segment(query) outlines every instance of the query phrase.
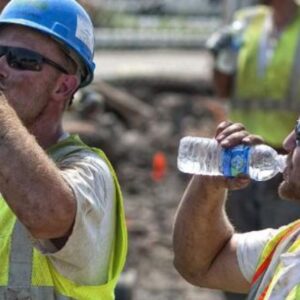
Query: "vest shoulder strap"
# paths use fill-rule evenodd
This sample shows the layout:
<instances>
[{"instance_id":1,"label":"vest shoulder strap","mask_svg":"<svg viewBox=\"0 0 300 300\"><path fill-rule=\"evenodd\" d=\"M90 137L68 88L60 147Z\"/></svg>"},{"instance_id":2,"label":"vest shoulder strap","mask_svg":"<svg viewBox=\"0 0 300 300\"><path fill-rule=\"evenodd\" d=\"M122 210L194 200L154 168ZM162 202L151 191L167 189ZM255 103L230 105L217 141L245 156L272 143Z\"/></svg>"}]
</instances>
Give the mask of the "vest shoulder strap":
<instances>
[{"instance_id":1,"label":"vest shoulder strap","mask_svg":"<svg viewBox=\"0 0 300 300\"><path fill-rule=\"evenodd\" d=\"M236 20L243 20L247 22L247 23L251 22L251 20L258 18L263 18L267 16L270 12L270 11L269 7L262 5L256 5L258 6L253 6L249 7L239 10L235 13L234 18Z\"/></svg>"},{"instance_id":2,"label":"vest shoulder strap","mask_svg":"<svg viewBox=\"0 0 300 300\"><path fill-rule=\"evenodd\" d=\"M268 242L263 251L259 261L258 266L252 280L251 285L251 289L249 294L247 300L254 299L256 294L260 291L260 295L263 296L267 291L269 287L270 282L266 283L262 287L262 283L267 270L270 265L271 261L275 259L279 259L280 255L290 246L288 242L288 238L295 232L300 228L300 220L297 220L289 225L284 227L277 235Z\"/></svg>"},{"instance_id":3,"label":"vest shoulder strap","mask_svg":"<svg viewBox=\"0 0 300 300\"><path fill-rule=\"evenodd\" d=\"M46 150L48 154L54 161L58 161L71 154L82 150L87 150L92 151L91 148L90 148L81 141L78 135L71 135L66 139L59 142L53 146Z\"/></svg>"}]
</instances>

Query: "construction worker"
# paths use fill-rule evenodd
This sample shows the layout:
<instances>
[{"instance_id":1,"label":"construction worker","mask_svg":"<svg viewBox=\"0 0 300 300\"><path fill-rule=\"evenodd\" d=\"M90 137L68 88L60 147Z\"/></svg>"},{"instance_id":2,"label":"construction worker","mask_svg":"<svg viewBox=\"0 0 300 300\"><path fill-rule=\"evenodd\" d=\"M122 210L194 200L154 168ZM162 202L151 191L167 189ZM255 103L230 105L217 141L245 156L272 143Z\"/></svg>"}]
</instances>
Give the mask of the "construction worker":
<instances>
[{"instance_id":1,"label":"construction worker","mask_svg":"<svg viewBox=\"0 0 300 300\"><path fill-rule=\"evenodd\" d=\"M0 177L0 234L1 238L0 257L1 262L0 283L0 299L114 299L114 288L124 264L127 244L122 197L116 176L103 152L87 146L76 136L70 135L62 129L62 119L64 111L71 101L75 92L92 81L95 65L93 61L94 47L93 27L87 12L74 0L11 0L0 14L0 160L1 164Z\"/></svg>"},{"instance_id":2,"label":"construction worker","mask_svg":"<svg viewBox=\"0 0 300 300\"><path fill-rule=\"evenodd\" d=\"M236 233L226 214L224 207L228 190L243 187L249 183L249 179L245 177L230 179L220 176L198 176L192 178L184 194L178 209L175 222L173 239L175 256L174 263L176 268L186 280L197 286L248 294L248 300L260 299L279 300L283 299L298 300L300 288L299 258L300 242L299 238L300 226L300 219L290 224L277 229L267 229L246 233ZM288 153L287 166L284 172L284 178L279 187L279 194L284 198L300 202L300 120L295 128L286 138L283 145ZM242 143L250 145L260 143L261 139L255 135L250 135L241 123L222 122L217 129L216 138L222 147L232 147ZM243 201L252 201L244 197Z\"/></svg>"},{"instance_id":3,"label":"construction worker","mask_svg":"<svg viewBox=\"0 0 300 300\"><path fill-rule=\"evenodd\" d=\"M228 28L222 30L208 41L208 45L214 54L215 60L215 83L216 93L221 99L230 100L229 119L243 123L250 131L263 137L265 141L279 152L284 152L281 146L281 141L287 134L297 116L297 109L300 105L300 93L298 81L300 72L300 12L297 3L293 0L269 0L263 1L264 5L259 5L240 10L235 15L234 20ZM227 203L228 214L239 231L254 230L271 226L279 226L296 219L300 216L300 204L289 205L280 201L277 195L276 188L282 178L279 174L272 180L262 183L253 182L247 189L247 194L254 200L247 203L240 201L241 196L240 192L232 192Z\"/></svg>"}]
</instances>

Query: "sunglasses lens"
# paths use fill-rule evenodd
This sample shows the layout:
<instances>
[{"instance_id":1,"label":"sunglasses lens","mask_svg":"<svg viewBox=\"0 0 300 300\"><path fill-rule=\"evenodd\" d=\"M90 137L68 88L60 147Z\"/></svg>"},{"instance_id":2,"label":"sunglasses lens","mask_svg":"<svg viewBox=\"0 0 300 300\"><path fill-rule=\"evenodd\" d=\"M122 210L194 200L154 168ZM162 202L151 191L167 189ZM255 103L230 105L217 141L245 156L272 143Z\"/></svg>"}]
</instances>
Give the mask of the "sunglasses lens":
<instances>
[{"instance_id":1,"label":"sunglasses lens","mask_svg":"<svg viewBox=\"0 0 300 300\"><path fill-rule=\"evenodd\" d=\"M2 57L2 56L7 54L7 47L3 46L0 46L0 57Z\"/></svg>"},{"instance_id":2,"label":"sunglasses lens","mask_svg":"<svg viewBox=\"0 0 300 300\"><path fill-rule=\"evenodd\" d=\"M10 67L15 68L13 69L23 70L40 71L42 68L42 60L40 56L39 58L39 55L35 53L25 49L11 48L8 52L7 57L7 61Z\"/></svg>"},{"instance_id":3,"label":"sunglasses lens","mask_svg":"<svg viewBox=\"0 0 300 300\"><path fill-rule=\"evenodd\" d=\"M50 65L58 70L63 73L68 74L68 71L57 63L49 59L34 51L23 48L6 46L0 46L0 57L5 55L7 63L10 67L17 70L32 71L41 71L44 63Z\"/></svg>"}]
</instances>

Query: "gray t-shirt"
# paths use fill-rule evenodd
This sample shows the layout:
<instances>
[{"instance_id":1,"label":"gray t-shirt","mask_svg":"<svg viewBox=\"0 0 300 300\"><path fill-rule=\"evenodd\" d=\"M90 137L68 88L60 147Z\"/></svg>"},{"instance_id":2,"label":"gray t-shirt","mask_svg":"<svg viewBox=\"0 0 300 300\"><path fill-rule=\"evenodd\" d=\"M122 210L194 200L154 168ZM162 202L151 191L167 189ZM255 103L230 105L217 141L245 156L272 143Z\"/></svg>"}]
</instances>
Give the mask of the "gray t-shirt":
<instances>
[{"instance_id":1,"label":"gray t-shirt","mask_svg":"<svg viewBox=\"0 0 300 300\"><path fill-rule=\"evenodd\" d=\"M249 232L248 233L236 234L235 238L237 242L237 256L240 269L245 278L249 283L252 279L256 270L257 265L261 254L267 242L276 234L277 230L273 229L264 229L264 230Z\"/></svg>"},{"instance_id":2,"label":"gray t-shirt","mask_svg":"<svg viewBox=\"0 0 300 300\"><path fill-rule=\"evenodd\" d=\"M106 163L96 154L87 150L85 150L69 156L59 163L59 168L64 179L70 186L75 196L77 204L77 209L75 223L71 234L63 248L59 250L48 240L34 240L34 246L50 259L55 267L61 274L79 284L88 285L104 284L107 280L108 270L110 254L114 235L115 213L115 190L112 176Z\"/></svg>"}]
</instances>

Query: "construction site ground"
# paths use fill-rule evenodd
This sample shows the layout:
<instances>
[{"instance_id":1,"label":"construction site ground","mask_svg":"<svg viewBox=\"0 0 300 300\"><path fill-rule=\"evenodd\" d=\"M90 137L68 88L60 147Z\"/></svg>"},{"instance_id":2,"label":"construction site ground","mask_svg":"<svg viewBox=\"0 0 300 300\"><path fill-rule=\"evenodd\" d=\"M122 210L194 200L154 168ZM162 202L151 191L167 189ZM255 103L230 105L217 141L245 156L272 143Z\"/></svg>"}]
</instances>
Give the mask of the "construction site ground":
<instances>
[{"instance_id":1,"label":"construction site ground","mask_svg":"<svg viewBox=\"0 0 300 300\"><path fill-rule=\"evenodd\" d=\"M143 51L105 51L96 53L97 66L94 86L99 81L104 81L126 93L142 101L151 116L138 123L131 122L129 115L110 104L110 97L98 98L100 105L90 109L79 105L79 110L68 113L65 120L67 130L79 133L85 141L104 149L115 167L119 177L124 196L129 237L129 250L126 266L122 279L132 290L132 300L224 300L222 292L198 288L189 284L179 276L173 266L172 239L172 228L176 209L189 179L188 175L180 174L176 167L177 149L180 137L189 134L207 136L211 136L217 123L224 115L224 106L211 97L211 59L208 54L200 50L190 51L145 50ZM157 153L161 153L165 161L161 169L156 170L153 164ZM89 111L94 109L97 113ZM136 110L134 115L138 117Z\"/></svg>"}]
</instances>

